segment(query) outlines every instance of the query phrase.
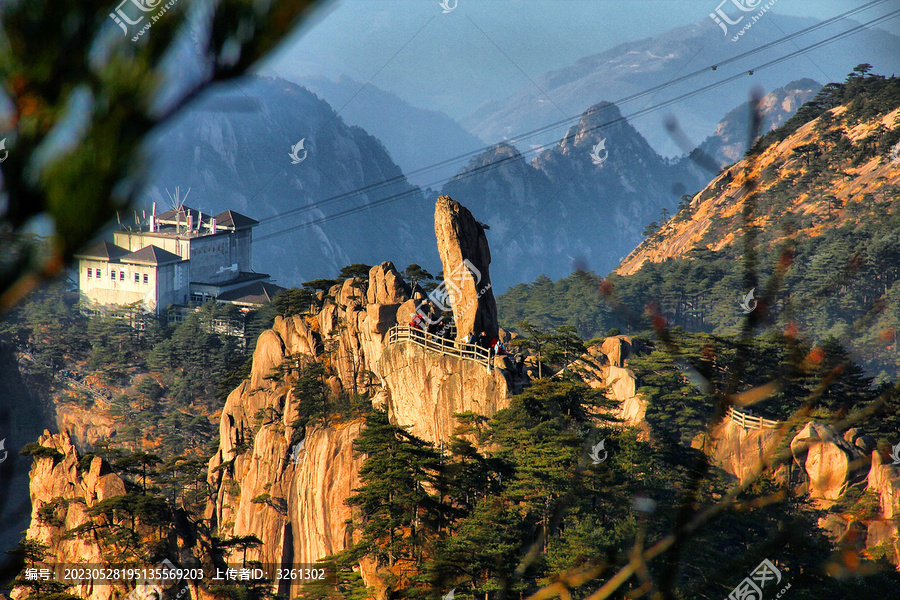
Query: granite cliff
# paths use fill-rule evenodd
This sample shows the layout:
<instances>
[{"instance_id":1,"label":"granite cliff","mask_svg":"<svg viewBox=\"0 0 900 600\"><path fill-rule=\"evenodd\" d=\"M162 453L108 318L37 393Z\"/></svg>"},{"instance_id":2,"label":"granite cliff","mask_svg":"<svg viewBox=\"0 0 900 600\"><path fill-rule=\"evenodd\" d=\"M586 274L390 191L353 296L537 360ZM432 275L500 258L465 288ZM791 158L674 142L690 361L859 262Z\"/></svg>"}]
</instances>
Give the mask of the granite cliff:
<instances>
[{"instance_id":1,"label":"granite cliff","mask_svg":"<svg viewBox=\"0 0 900 600\"><path fill-rule=\"evenodd\" d=\"M363 425L362 417L334 418L299 427L294 419L304 398L293 392L300 375L312 362L324 365L328 396L332 400L347 394L387 410L391 421L408 428L411 433L438 444L448 441L455 427L454 413L470 411L489 416L508 405L513 375L510 371L431 351L410 342L389 343L389 331L395 324L406 324L418 310L429 312L436 310L419 294L410 299L410 288L390 262L373 267L366 282L351 278L329 289L318 312L276 318L274 326L259 336L250 376L227 397L220 424L220 447L209 463L209 483L218 491L207 512L221 537L257 536L263 544L247 552L247 558L269 564L310 563L346 548L352 541L347 525L351 510L343 503L360 484L358 473L364 458L354 453L353 444ZM436 203L436 231L445 273L454 272L468 259L480 272L480 285L489 284L490 252L482 229L466 208L446 197ZM469 323L496 332L496 309L490 289L480 294L470 276L453 306L457 323ZM378 586L371 572L362 568L367 583Z\"/></svg>"}]
</instances>

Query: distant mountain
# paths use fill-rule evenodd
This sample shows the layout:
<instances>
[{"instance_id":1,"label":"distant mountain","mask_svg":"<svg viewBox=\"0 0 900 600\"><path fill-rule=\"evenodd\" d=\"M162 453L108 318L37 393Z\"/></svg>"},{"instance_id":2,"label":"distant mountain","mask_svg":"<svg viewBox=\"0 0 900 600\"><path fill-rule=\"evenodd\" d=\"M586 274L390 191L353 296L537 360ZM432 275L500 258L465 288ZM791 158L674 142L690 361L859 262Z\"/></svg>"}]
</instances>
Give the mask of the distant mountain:
<instances>
[{"instance_id":1,"label":"distant mountain","mask_svg":"<svg viewBox=\"0 0 900 600\"><path fill-rule=\"evenodd\" d=\"M555 282L543 277L513 287L497 299L501 324L508 327L526 319L546 329L573 323L585 337L601 335L611 328L649 331L655 325L641 315L651 302L670 327L727 335L745 333L750 313L755 333L778 333L814 344L838 342L880 382L895 381L900 370L900 210L900 78L855 75L843 83L831 83L780 127L762 137L744 159L726 169L632 252L613 273L605 276L579 271ZM748 178L753 176L752 194L748 194Z\"/></svg>"},{"instance_id":2,"label":"distant mountain","mask_svg":"<svg viewBox=\"0 0 900 600\"><path fill-rule=\"evenodd\" d=\"M717 127L715 133L704 141L700 146L700 150L717 161L721 165L729 165L741 159L748 148L748 134L750 126L750 101L727 113ZM761 131L764 134L779 127L795 114L798 108L813 98L823 85L811 79L802 79L772 91L762 98L760 105L763 120Z\"/></svg>"},{"instance_id":3,"label":"distant mountain","mask_svg":"<svg viewBox=\"0 0 900 600\"><path fill-rule=\"evenodd\" d=\"M788 52L845 31L859 23L848 20L838 21L796 41L797 46L787 43L774 46L733 64L726 65L625 104L618 100L710 65L714 57L730 57L764 45L816 23L815 19L770 14L758 21L738 43L732 43L711 19L642 40L622 44L596 55L583 58L566 68L544 74L504 99L486 104L460 122L469 131L484 140L499 141L554 123L566 116L579 114L585 107L604 101L615 102L626 116L645 107L690 93L783 56ZM754 72L637 119L630 122L658 152L671 156L682 153L661 125L664 114L673 112L691 139L699 141L711 134L726 107L737 105L755 85L769 90L807 75L837 81L861 61L872 63L878 73L900 72L900 38L879 29L868 29L790 60ZM551 143L564 135L566 125L561 125L528 139L533 144Z\"/></svg>"},{"instance_id":4,"label":"distant mountain","mask_svg":"<svg viewBox=\"0 0 900 600\"><path fill-rule=\"evenodd\" d=\"M501 144L475 158L464 171L444 186L442 193L465 203L477 218L490 226L488 234L493 254L491 278L499 290L523 281L529 281L542 274L554 277L564 276L576 268L588 268L608 272L641 241L644 225L658 218L662 210L673 210L681 195L703 187L708 177L687 160L674 163L661 158L628 122L620 119L621 113L614 104L602 103L585 112L579 122L571 127L560 144L539 154L529 162L513 145Z\"/></svg>"},{"instance_id":5,"label":"distant mountain","mask_svg":"<svg viewBox=\"0 0 900 600\"><path fill-rule=\"evenodd\" d=\"M395 95L368 84L363 84L343 76L336 81L323 77L303 77L296 81L315 93L340 112L341 117L349 124L360 126L380 140L393 158L414 185L436 187L439 180L451 177L459 171L460 163L455 163L417 174L419 169L468 153L480 150L485 144L444 113L415 107L405 102Z\"/></svg>"},{"instance_id":6,"label":"distant mountain","mask_svg":"<svg viewBox=\"0 0 900 600\"><path fill-rule=\"evenodd\" d=\"M155 159L148 178L157 186L143 202L148 207L154 201L166 208L169 202L164 188L191 188L187 204L205 212L215 213L230 208L262 222L254 231L254 269L274 276L279 284L288 286L319 277L333 277L343 265L360 262L377 263L392 259L401 269L413 261L429 268L423 254L438 262L432 227L433 205L426 204L420 191L403 180L401 171L380 142L361 128L347 125L327 103L299 85L280 79L256 77L241 81L237 87L215 89L193 105L153 141L151 153ZM316 225L316 219L406 193L376 211L359 212ZM321 206L313 206L318 202L393 178L400 181ZM297 155L306 159L294 165L288 153L302 139L305 143ZM288 229L286 234L266 237Z\"/></svg>"},{"instance_id":7,"label":"distant mountain","mask_svg":"<svg viewBox=\"0 0 900 600\"><path fill-rule=\"evenodd\" d=\"M815 101L805 105L781 127L763 137L743 160L725 170L621 263L609 280L620 297L653 298L671 324L718 333L737 333L743 325L742 299L752 290L750 306L760 305L759 325L780 330L794 328L817 342L832 336L856 353L854 358L882 380L895 379L900 365L897 334L900 329L900 221L897 202L900 189L900 78L854 75L841 84L829 84ZM748 195L745 183L748 176L756 176L753 195ZM750 278L747 269L755 263L756 270Z\"/></svg>"}]
</instances>

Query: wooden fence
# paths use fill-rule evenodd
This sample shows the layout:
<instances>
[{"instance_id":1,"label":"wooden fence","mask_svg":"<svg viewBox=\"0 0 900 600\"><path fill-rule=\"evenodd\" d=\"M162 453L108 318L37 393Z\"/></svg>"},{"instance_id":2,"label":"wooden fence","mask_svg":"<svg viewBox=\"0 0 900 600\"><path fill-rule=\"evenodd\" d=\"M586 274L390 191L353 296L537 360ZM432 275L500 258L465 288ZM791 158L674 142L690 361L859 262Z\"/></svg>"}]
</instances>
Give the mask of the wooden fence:
<instances>
[{"instance_id":1,"label":"wooden fence","mask_svg":"<svg viewBox=\"0 0 900 600\"><path fill-rule=\"evenodd\" d=\"M748 413L735 408L732 406L728 406L727 414L733 423L737 424L746 429L765 429L763 428L773 429L778 428L781 424L780 422L766 419L754 416Z\"/></svg>"},{"instance_id":2,"label":"wooden fence","mask_svg":"<svg viewBox=\"0 0 900 600\"><path fill-rule=\"evenodd\" d=\"M456 357L477 362L490 371L492 367L492 356L488 350L475 344L463 344L450 339L427 333L419 329L407 326L394 326L389 332L388 344L392 344L403 341L407 341L418 345L426 349L443 355Z\"/></svg>"}]
</instances>

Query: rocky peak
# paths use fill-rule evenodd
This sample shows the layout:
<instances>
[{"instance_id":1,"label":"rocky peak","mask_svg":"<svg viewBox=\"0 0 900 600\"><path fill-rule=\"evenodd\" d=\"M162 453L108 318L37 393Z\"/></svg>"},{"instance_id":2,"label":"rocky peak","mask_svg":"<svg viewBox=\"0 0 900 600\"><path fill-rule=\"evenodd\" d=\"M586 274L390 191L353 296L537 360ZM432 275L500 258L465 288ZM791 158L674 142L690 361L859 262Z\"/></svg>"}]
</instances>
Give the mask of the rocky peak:
<instances>
[{"instance_id":1,"label":"rocky peak","mask_svg":"<svg viewBox=\"0 0 900 600\"><path fill-rule=\"evenodd\" d=\"M499 332L497 309L491 286L489 270L491 255L483 225L476 220L469 210L448 196L442 196L437 199L435 210L435 232L444 274L444 288L455 318L458 340L470 333L486 332L490 336L496 336Z\"/></svg>"},{"instance_id":2,"label":"rocky peak","mask_svg":"<svg viewBox=\"0 0 900 600\"><path fill-rule=\"evenodd\" d=\"M709 137L701 144L700 149L721 164L731 164L740 160L748 148L747 137L750 125L751 104L747 102L727 113L719 123L713 135ZM772 91L761 98L759 106L763 120L761 131L765 133L771 131L784 124L797 110L802 105L814 97L823 86L812 79L804 78Z\"/></svg>"},{"instance_id":3,"label":"rocky peak","mask_svg":"<svg viewBox=\"0 0 900 600\"><path fill-rule=\"evenodd\" d=\"M393 263L388 261L371 268L369 274L369 283L367 293L367 300L369 304L399 304L409 299L410 295L409 287L395 267Z\"/></svg>"},{"instance_id":4,"label":"rocky peak","mask_svg":"<svg viewBox=\"0 0 900 600\"><path fill-rule=\"evenodd\" d=\"M32 508L31 524L25 535L26 539L38 541L48 546L48 562L71 566L104 564L104 547L96 536L67 537L62 534L90 522L89 510L100 502L126 493L124 481L110 470L109 465L99 457L94 456L88 465L83 465L68 433L52 434L46 429L37 442L41 446L55 451L57 455L36 457L30 471L30 492ZM93 600L109 600L116 597L119 592L114 586L96 585L90 580L85 580L69 589L72 594ZM13 598L25 597L24 588L18 588L12 594ZM48 518L49 507L53 507L52 518Z\"/></svg>"}]
</instances>

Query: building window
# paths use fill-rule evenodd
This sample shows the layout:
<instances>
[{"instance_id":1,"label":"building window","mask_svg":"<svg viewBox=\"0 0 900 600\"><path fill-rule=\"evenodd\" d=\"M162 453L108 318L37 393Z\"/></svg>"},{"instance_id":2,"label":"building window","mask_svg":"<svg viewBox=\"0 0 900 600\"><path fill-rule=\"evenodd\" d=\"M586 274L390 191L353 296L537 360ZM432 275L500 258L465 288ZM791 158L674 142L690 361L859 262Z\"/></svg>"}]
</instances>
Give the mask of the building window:
<instances>
[{"instance_id":1,"label":"building window","mask_svg":"<svg viewBox=\"0 0 900 600\"><path fill-rule=\"evenodd\" d=\"M135 273L134 276L135 283L140 283L140 275L137 273Z\"/></svg>"},{"instance_id":2,"label":"building window","mask_svg":"<svg viewBox=\"0 0 900 600\"><path fill-rule=\"evenodd\" d=\"M87 278L92 278L93 271L92 268L88 268L87 271Z\"/></svg>"},{"instance_id":3,"label":"building window","mask_svg":"<svg viewBox=\"0 0 900 600\"><path fill-rule=\"evenodd\" d=\"M149 282L149 278L148 274L144 274L143 277L143 282L144 284L148 284Z\"/></svg>"},{"instance_id":4,"label":"building window","mask_svg":"<svg viewBox=\"0 0 900 600\"><path fill-rule=\"evenodd\" d=\"M96 271L96 276L99 280L101 278L102 274L101 269L97 268Z\"/></svg>"},{"instance_id":5,"label":"building window","mask_svg":"<svg viewBox=\"0 0 900 600\"><path fill-rule=\"evenodd\" d=\"M120 281L124 281L125 279L125 271L120 271Z\"/></svg>"}]
</instances>

